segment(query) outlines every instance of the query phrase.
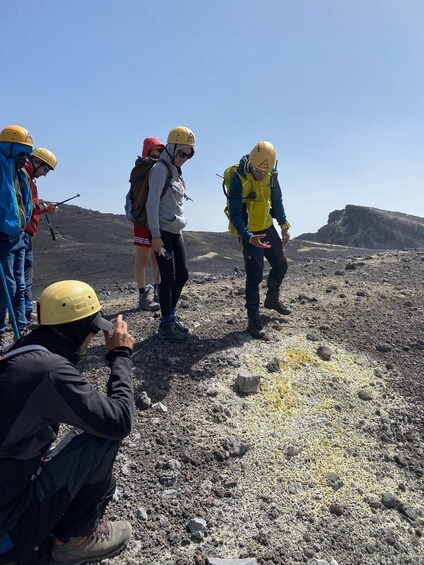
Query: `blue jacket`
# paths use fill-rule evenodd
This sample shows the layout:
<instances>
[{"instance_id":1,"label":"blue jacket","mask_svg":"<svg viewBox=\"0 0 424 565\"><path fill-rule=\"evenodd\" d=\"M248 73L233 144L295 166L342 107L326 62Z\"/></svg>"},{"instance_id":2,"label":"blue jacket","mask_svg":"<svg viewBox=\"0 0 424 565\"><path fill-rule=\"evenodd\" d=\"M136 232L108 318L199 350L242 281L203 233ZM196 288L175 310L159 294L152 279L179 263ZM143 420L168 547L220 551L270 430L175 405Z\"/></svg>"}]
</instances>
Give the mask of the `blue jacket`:
<instances>
[{"instance_id":1,"label":"blue jacket","mask_svg":"<svg viewBox=\"0 0 424 565\"><path fill-rule=\"evenodd\" d=\"M32 147L24 144L5 142L0 142L0 233L5 235L11 241L16 240L25 228L26 224L31 219L32 206L31 193L26 172L22 169L16 171L14 157L23 152L31 156ZM23 217L27 218L23 223ZM21 215L19 209L21 206Z\"/></svg>"}]
</instances>

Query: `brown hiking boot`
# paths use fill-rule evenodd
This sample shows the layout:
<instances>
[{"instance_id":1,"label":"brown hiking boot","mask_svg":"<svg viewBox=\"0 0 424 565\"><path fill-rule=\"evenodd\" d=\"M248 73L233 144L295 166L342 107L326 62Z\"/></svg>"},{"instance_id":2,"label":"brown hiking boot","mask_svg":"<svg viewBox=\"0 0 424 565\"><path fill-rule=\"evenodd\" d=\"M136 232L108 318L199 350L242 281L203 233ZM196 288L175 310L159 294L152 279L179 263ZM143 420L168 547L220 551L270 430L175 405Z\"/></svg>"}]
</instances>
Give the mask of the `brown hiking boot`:
<instances>
[{"instance_id":1,"label":"brown hiking boot","mask_svg":"<svg viewBox=\"0 0 424 565\"><path fill-rule=\"evenodd\" d=\"M81 537L73 537L67 542L63 543L56 539L52 551L50 565L81 565L92 562L100 561L108 557L112 557L121 551L125 546L131 536L132 528L129 522L125 521L110 522L102 523L90 535Z\"/></svg>"},{"instance_id":2,"label":"brown hiking boot","mask_svg":"<svg viewBox=\"0 0 424 565\"><path fill-rule=\"evenodd\" d=\"M145 292L139 295L138 308L138 309L148 311L156 311L160 309L160 304L156 302L149 297L149 295L148 291Z\"/></svg>"},{"instance_id":3,"label":"brown hiking boot","mask_svg":"<svg viewBox=\"0 0 424 565\"><path fill-rule=\"evenodd\" d=\"M282 302L278 300L272 300L268 298L266 298L264 304L265 308L274 310L280 314L285 315L290 315L292 311L285 306L284 306Z\"/></svg>"}]
</instances>

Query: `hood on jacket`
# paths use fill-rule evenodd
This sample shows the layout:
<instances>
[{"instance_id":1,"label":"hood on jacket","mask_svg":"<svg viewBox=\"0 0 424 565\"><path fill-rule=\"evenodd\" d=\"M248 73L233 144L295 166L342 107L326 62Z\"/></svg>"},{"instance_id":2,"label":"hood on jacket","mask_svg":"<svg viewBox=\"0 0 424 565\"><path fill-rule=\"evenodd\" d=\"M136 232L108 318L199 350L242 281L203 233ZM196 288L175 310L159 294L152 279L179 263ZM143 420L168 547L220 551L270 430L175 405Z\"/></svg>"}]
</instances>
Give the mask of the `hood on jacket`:
<instances>
[{"instance_id":1,"label":"hood on jacket","mask_svg":"<svg viewBox=\"0 0 424 565\"><path fill-rule=\"evenodd\" d=\"M249 158L249 157L250 156L246 155L240 159L238 168L237 169L237 173L244 178L246 178L247 172L248 174L247 166Z\"/></svg>"},{"instance_id":2,"label":"hood on jacket","mask_svg":"<svg viewBox=\"0 0 424 565\"><path fill-rule=\"evenodd\" d=\"M143 143L142 153L142 157L147 157L150 151L157 149L163 150L165 146L163 142L162 142L157 138L152 138L146 138Z\"/></svg>"}]
</instances>

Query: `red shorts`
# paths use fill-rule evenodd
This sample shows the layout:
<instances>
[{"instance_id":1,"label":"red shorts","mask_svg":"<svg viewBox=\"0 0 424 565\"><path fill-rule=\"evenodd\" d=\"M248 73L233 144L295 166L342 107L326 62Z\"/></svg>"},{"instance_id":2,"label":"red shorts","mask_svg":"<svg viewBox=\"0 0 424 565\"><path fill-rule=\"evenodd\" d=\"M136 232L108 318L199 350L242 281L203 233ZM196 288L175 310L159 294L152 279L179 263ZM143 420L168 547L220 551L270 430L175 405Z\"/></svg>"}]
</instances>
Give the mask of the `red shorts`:
<instances>
[{"instance_id":1,"label":"red shorts","mask_svg":"<svg viewBox=\"0 0 424 565\"><path fill-rule=\"evenodd\" d=\"M135 225L134 226L134 245L144 247L150 248L151 247L150 238L150 233L149 229L145 228L141 228Z\"/></svg>"}]
</instances>

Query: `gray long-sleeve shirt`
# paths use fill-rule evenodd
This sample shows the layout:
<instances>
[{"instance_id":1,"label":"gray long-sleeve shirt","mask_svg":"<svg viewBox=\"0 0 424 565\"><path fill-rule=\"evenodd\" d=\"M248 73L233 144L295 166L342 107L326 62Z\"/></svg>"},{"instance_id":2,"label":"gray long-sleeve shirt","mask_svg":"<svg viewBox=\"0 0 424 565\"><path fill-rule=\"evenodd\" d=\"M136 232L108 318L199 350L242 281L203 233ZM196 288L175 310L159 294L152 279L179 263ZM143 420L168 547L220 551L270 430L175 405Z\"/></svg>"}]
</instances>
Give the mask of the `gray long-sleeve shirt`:
<instances>
[{"instance_id":1,"label":"gray long-sleeve shirt","mask_svg":"<svg viewBox=\"0 0 424 565\"><path fill-rule=\"evenodd\" d=\"M173 163L172 153L174 149L174 145L167 145L167 147L160 156L160 160L165 160L169 165L172 174L170 180L169 186L162 196L162 192L168 177L168 169L159 161L154 165L149 174L149 192L146 204L146 208L149 228L153 238L161 236L161 230L167 231L171 233L178 234L186 225L183 208L183 202L185 190L184 183L180 171Z\"/></svg>"}]
</instances>

